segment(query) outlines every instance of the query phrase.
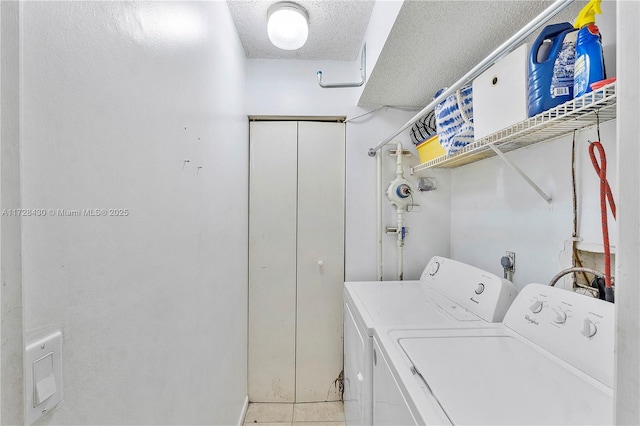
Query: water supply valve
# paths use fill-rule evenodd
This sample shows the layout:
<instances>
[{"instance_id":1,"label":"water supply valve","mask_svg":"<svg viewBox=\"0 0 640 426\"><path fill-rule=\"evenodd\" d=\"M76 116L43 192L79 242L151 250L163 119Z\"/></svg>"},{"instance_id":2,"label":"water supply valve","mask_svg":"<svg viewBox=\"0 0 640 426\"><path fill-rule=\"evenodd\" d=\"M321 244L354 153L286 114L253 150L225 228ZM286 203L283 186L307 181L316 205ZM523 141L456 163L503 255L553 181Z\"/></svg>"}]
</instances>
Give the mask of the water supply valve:
<instances>
[{"instance_id":1,"label":"water supply valve","mask_svg":"<svg viewBox=\"0 0 640 426\"><path fill-rule=\"evenodd\" d=\"M513 281L513 274L515 270L515 253L507 251L505 256L501 257L501 264L503 268L504 272L504 278Z\"/></svg>"},{"instance_id":2,"label":"water supply valve","mask_svg":"<svg viewBox=\"0 0 640 426\"><path fill-rule=\"evenodd\" d=\"M398 208L406 208L411 204L413 191L411 185L409 181L403 178L397 178L393 181L392 181L387 190L387 196L390 202Z\"/></svg>"}]
</instances>

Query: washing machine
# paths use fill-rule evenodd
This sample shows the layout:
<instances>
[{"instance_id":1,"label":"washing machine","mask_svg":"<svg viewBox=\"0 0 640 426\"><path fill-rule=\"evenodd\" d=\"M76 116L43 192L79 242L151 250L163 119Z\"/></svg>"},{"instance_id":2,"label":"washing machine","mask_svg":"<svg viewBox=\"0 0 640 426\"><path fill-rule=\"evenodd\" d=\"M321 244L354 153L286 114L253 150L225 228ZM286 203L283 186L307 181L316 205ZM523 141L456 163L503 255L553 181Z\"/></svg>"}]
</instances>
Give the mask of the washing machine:
<instances>
[{"instance_id":1,"label":"washing machine","mask_svg":"<svg viewBox=\"0 0 640 426\"><path fill-rule=\"evenodd\" d=\"M377 328L374 337L374 400L373 425L426 425L437 424L460 425L552 425L613 424L613 378L615 315L613 304L563 289L539 284L529 284L523 288L504 317L504 323L485 328L453 327L445 329L423 329Z\"/></svg>"},{"instance_id":2,"label":"washing machine","mask_svg":"<svg viewBox=\"0 0 640 426\"><path fill-rule=\"evenodd\" d=\"M451 259L435 256L428 262L419 280L399 281L346 282L344 290L344 364L343 395L346 423L350 425L371 425L373 421L373 338L375 328L385 326L408 327L448 327L456 325L467 327L482 327L501 320L518 292L511 282L475 267Z\"/></svg>"}]
</instances>

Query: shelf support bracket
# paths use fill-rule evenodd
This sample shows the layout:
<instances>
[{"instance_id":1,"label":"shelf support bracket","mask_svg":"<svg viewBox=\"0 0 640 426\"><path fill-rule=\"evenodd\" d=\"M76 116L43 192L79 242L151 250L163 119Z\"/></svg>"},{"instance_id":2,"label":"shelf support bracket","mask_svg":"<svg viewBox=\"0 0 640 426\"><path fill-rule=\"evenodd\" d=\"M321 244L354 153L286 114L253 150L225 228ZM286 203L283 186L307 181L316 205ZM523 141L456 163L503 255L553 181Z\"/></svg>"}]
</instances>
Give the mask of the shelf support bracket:
<instances>
[{"instance_id":1,"label":"shelf support bracket","mask_svg":"<svg viewBox=\"0 0 640 426\"><path fill-rule=\"evenodd\" d=\"M523 178L548 204L551 204L552 198L548 195L521 169L510 159L498 148L494 144L490 143L488 145L503 161Z\"/></svg>"}]
</instances>

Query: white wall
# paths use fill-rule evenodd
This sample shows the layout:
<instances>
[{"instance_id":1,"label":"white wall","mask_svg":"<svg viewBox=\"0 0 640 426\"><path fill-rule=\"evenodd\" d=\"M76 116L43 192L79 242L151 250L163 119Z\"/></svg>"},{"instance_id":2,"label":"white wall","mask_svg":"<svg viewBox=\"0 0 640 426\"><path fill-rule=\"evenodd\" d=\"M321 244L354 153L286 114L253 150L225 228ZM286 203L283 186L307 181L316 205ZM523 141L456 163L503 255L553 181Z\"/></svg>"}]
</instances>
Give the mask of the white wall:
<instances>
[{"instance_id":1,"label":"white wall","mask_svg":"<svg viewBox=\"0 0 640 426\"><path fill-rule=\"evenodd\" d=\"M0 258L1 267L0 274L0 311L1 315L0 338L0 353L1 357L0 376L1 383L0 418L3 424L23 424L22 400L23 396L23 338L22 331L23 325L21 259L21 217L11 214L12 209L20 208L20 153L19 81L20 77L19 60L19 7L17 2L1 2L0 7L1 22L0 29L0 62L1 66L0 77L1 82L0 125L1 144L0 207L8 210L0 218L1 231Z\"/></svg>"},{"instance_id":2,"label":"white wall","mask_svg":"<svg viewBox=\"0 0 640 426\"><path fill-rule=\"evenodd\" d=\"M618 211L618 220L620 240L616 271L619 285L616 290L617 321L618 325L616 337L616 377L614 393L615 403L615 424L624 425L640 425L640 285L640 226L640 172L638 166L640 159L640 148L638 144L640 104L640 79L638 74L640 67L640 53L638 46L640 39L637 29L637 24L640 19L640 2L620 1L618 7L618 41L621 54L618 58L617 68L619 72L618 93L618 163L619 191L622 199Z\"/></svg>"},{"instance_id":3,"label":"white wall","mask_svg":"<svg viewBox=\"0 0 640 426\"><path fill-rule=\"evenodd\" d=\"M405 0L376 0L369 22L365 36L367 47L367 53L366 57L367 61L367 79L369 78L382 51L399 12ZM364 89L364 85L360 92Z\"/></svg>"},{"instance_id":4,"label":"white wall","mask_svg":"<svg viewBox=\"0 0 640 426\"><path fill-rule=\"evenodd\" d=\"M571 180L571 135L506 154L539 185L553 199L550 205L514 171L496 157L455 169L452 173L452 207L451 230L452 257L472 264L502 276L501 257L508 251L516 252L516 269L513 280L518 288L532 282L547 283L560 270L570 266L570 255L573 226L573 214ZM595 128L580 131L576 136L576 170L578 183L579 217L579 235L589 247L601 247L599 188L597 177L588 157L588 140L597 140ZM615 160L616 152L615 121L601 125L602 141L608 157L608 177L617 201ZM610 235L612 244L617 244L615 221L610 217Z\"/></svg>"},{"instance_id":5,"label":"white wall","mask_svg":"<svg viewBox=\"0 0 640 426\"><path fill-rule=\"evenodd\" d=\"M326 83L350 82L358 80L359 62L327 62L284 60L248 60L247 69L248 115L313 116L331 116L342 115L351 118L364 114L368 110L356 107L361 88L323 89L317 84L316 71L322 69ZM368 150L411 118L416 112L387 109L347 122L346 153L346 193L345 280L375 280L377 271L376 198L376 160L367 155ZM416 201L422 206L422 211L407 213L405 226L410 227L405 248L405 279L417 279L431 255L449 255L449 197L448 172L430 172L439 177L440 189L434 192L416 195ZM383 235L384 279L393 279L396 275L396 245L395 236ZM386 154L390 146L384 149L384 191L395 175L395 160ZM395 210L385 198L383 204L384 226L395 226ZM406 132L397 138L403 142L405 148L414 150ZM411 161L416 164L418 159L414 156Z\"/></svg>"},{"instance_id":6,"label":"white wall","mask_svg":"<svg viewBox=\"0 0 640 426\"><path fill-rule=\"evenodd\" d=\"M233 195L229 188L247 188L248 128L246 117L244 54L225 2L23 2L22 159L22 203L25 208L60 209L128 209L128 216L98 217L33 217L23 221L23 282L25 306L25 329L28 337L52 328L63 329L65 404L42 420L42 424L237 424L246 399L247 255L247 195Z\"/></svg>"}]
</instances>

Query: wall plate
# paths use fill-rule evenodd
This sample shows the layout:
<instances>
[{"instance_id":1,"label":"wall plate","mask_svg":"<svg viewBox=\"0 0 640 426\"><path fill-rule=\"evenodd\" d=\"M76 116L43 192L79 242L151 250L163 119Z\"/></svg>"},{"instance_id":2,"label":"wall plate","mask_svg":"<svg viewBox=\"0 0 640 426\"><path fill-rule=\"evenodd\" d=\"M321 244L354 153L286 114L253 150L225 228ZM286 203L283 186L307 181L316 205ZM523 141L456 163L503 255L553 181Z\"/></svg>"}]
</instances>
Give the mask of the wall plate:
<instances>
[{"instance_id":1,"label":"wall plate","mask_svg":"<svg viewBox=\"0 0 640 426\"><path fill-rule=\"evenodd\" d=\"M46 413L59 405L63 400L62 365L62 331L57 331L29 343L25 349L25 392L26 424L31 425Z\"/></svg>"}]
</instances>

